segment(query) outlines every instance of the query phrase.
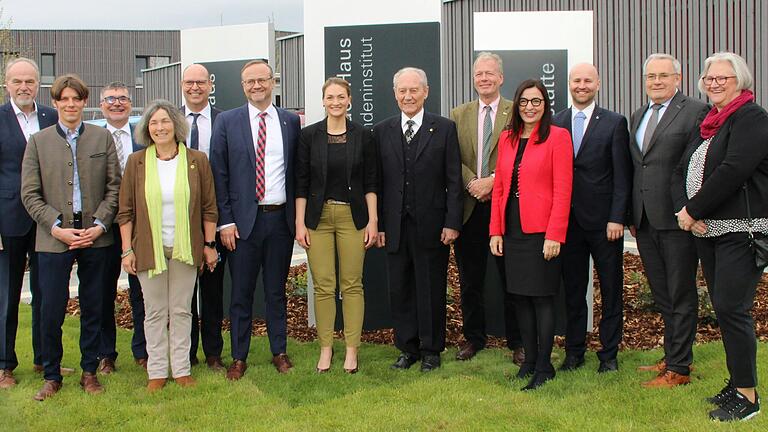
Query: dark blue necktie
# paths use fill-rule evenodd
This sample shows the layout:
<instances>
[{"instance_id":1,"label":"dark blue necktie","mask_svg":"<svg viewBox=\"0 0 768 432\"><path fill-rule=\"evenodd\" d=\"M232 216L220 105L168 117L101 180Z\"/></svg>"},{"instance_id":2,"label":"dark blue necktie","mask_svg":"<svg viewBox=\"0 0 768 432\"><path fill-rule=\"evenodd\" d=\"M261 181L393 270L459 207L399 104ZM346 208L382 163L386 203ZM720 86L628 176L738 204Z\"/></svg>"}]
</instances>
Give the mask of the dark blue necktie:
<instances>
[{"instance_id":1,"label":"dark blue necktie","mask_svg":"<svg viewBox=\"0 0 768 432\"><path fill-rule=\"evenodd\" d=\"M197 123L198 117L202 114L198 113L190 113L193 117L193 121L191 127L190 148L197 150L199 149L199 131Z\"/></svg>"}]
</instances>

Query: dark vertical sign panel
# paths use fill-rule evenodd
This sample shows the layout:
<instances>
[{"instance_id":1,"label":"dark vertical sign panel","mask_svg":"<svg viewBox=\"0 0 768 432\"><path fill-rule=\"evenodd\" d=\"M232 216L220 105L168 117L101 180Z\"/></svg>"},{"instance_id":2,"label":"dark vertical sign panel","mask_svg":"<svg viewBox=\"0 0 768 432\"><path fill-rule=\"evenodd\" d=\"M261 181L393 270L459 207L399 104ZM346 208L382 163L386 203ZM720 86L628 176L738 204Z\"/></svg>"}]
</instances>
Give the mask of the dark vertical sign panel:
<instances>
[{"instance_id":1,"label":"dark vertical sign panel","mask_svg":"<svg viewBox=\"0 0 768 432\"><path fill-rule=\"evenodd\" d=\"M208 100L212 106L224 111L244 105L246 101L241 83L241 69L250 59L244 59L242 60L221 61L213 62L201 62L200 64L204 66L208 69L212 86L212 90Z\"/></svg>"},{"instance_id":2,"label":"dark vertical sign panel","mask_svg":"<svg viewBox=\"0 0 768 432\"><path fill-rule=\"evenodd\" d=\"M440 63L440 30L439 23L419 23L329 27L325 27L325 77L338 76L350 82L352 89L352 104L350 108L351 119L367 126L371 127L378 122L399 112L394 96L392 81L395 72L403 67L410 66L422 69L427 73L430 90L425 106L426 111L440 114L441 104ZM318 103L321 101L307 101L304 103Z\"/></svg>"}]
</instances>

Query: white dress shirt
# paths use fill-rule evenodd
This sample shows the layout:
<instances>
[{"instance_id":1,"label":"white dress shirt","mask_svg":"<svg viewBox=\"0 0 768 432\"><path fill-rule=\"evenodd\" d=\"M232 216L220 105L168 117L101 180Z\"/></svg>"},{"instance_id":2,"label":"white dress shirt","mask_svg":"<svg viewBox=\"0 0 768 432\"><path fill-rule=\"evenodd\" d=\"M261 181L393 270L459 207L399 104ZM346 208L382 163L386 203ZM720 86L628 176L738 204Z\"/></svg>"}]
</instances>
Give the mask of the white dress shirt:
<instances>
[{"instance_id":1,"label":"white dress shirt","mask_svg":"<svg viewBox=\"0 0 768 432\"><path fill-rule=\"evenodd\" d=\"M212 131L212 125L211 108L210 104L206 104L205 108L199 112L200 115L197 120L199 145L198 150L204 152L210 158L210 143ZM194 118L192 115L193 111L185 106L184 111L185 117L190 128L190 131L187 136L187 140L188 146L191 146L191 129Z\"/></svg>"},{"instance_id":2,"label":"white dress shirt","mask_svg":"<svg viewBox=\"0 0 768 432\"><path fill-rule=\"evenodd\" d=\"M489 106L491 110L490 117L491 115L491 131L495 126L495 121L498 110L498 106L500 102L500 96L489 104L486 104L479 100L478 118L477 126L478 125L477 131L478 137L477 144L477 164L476 169L477 177L479 177L482 171L483 151L483 136L485 113L485 107Z\"/></svg>"},{"instance_id":3,"label":"white dress shirt","mask_svg":"<svg viewBox=\"0 0 768 432\"><path fill-rule=\"evenodd\" d=\"M641 121L638 126L635 137L637 142L638 148L642 151L643 142L646 128L653 111L651 107L655 103L649 100L648 107L645 112ZM658 122L660 123L663 116L672 99L674 96L661 104L663 106L659 109L658 116Z\"/></svg>"},{"instance_id":4,"label":"white dress shirt","mask_svg":"<svg viewBox=\"0 0 768 432\"><path fill-rule=\"evenodd\" d=\"M36 103L33 103L33 111L28 115L18 108L12 98L11 101L11 105L13 109L20 127L27 141L28 141L30 136L40 130L37 107Z\"/></svg>"},{"instance_id":5,"label":"white dress shirt","mask_svg":"<svg viewBox=\"0 0 768 432\"><path fill-rule=\"evenodd\" d=\"M408 128L407 124L408 120L413 120L415 123L412 128L414 137L415 136L423 122L424 110L423 107L414 117L410 118L405 114L401 112L401 126L403 134L405 134L405 132Z\"/></svg>"},{"instance_id":6,"label":"white dress shirt","mask_svg":"<svg viewBox=\"0 0 768 432\"><path fill-rule=\"evenodd\" d=\"M575 121L575 117L577 113L582 112L584 113L586 117L584 121L584 127L583 132L585 136L586 134L587 128L597 103L593 100L591 104L582 110L581 111L576 108L572 106L571 109L571 117L572 115L571 122L572 128L573 130L573 125Z\"/></svg>"},{"instance_id":7,"label":"white dress shirt","mask_svg":"<svg viewBox=\"0 0 768 432\"><path fill-rule=\"evenodd\" d=\"M286 168L283 147L282 129L276 108L271 103L265 111L267 114L265 119L266 127L265 172L265 198L258 203L262 205L276 205L286 203ZM249 102L248 109L252 136L255 154L257 154L259 122L260 111Z\"/></svg>"},{"instance_id":8,"label":"white dress shirt","mask_svg":"<svg viewBox=\"0 0 768 432\"><path fill-rule=\"evenodd\" d=\"M133 145L130 125L127 121L123 127L119 128L123 133L120 136L120 142L115 142L115 146L120 145L122 149L122 157L120 163L121 171L124 171L129 155L133 152ZM107 130L114 136L115 131L118 129L108 123L107 124Z\"/></svg>"}]
</instances>

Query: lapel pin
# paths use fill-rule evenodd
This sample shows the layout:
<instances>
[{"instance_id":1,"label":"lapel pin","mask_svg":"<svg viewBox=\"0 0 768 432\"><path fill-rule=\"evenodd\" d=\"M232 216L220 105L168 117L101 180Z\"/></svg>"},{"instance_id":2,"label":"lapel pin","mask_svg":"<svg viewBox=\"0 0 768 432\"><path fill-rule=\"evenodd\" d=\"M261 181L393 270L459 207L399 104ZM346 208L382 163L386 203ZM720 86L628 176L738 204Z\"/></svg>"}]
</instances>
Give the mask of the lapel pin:
<instances>
[{"instance_id":1,"label":"lapel pin","mask_svg":"<svg viewBox=\"0 0 768 432\"><path fill-rule=\"evenodd\" d=\"M431 128L430 127L429 132L433 132L433 128Z\"/></svg>"}]
</instances>

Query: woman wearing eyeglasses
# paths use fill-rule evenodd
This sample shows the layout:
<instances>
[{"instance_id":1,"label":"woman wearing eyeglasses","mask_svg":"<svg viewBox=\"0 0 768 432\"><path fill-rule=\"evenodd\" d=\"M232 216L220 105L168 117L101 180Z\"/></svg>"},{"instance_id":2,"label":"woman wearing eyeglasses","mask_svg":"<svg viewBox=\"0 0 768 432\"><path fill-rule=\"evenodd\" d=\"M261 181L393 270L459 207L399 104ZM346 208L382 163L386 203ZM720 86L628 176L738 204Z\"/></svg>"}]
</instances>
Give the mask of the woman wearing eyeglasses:
<instances>
[{"instance_id":1,"label":"woman wearing eyeglasses","mask_svg":"<svg viewBox=\"0 0 768 432\"><path fill-rule=\"evenodd\" d=\"M515 310L527 358L516 375L521 379L530 378L528 383L522 390L533 390L555 377L555 370L550 361L554 337L554 298L560 286L561 261L559 257L561 244L565 242L569 215L572 181L573 150L569 132L565 129L551 125L552 110L542 81L529 79L521 83L515 93L514 102L515 110L511 120L499 139L499 151L492 197L490 229L490 246L492 254L505 257L507 290L514 296Z\"/></svg>"},{"instance_id":2,"label":"woman wearing eyeglasses","mask_svg":"<svg viewBox=\"0 0 768 432\"><path fill-rule=\"evenodd\" d=\"M754 94L749 90L754 80L743 57L722 51L707 58L698 87L714 106L701 123L675 172L672 189L679 224L682 229L692 231L722 335L729 377L721 392L707 400L719 407L709 413L711 419L721 421L746 420L759 413L759 399L756 389L757 382L755 325L751 312L763 268L756 265L754 253L750 246L750 233L768 235L768 113L754 102Z\"/></svg>"}]
</instances>

